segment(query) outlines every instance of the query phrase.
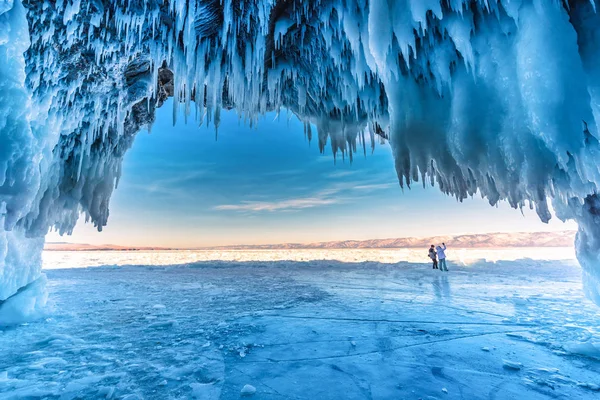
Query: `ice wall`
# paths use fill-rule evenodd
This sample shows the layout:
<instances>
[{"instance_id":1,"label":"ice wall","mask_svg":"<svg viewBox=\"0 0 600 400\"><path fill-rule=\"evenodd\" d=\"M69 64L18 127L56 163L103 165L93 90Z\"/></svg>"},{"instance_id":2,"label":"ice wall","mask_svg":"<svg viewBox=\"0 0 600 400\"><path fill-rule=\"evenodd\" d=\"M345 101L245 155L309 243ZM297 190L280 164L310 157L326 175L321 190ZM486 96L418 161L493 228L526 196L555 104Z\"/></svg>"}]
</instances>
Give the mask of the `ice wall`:
<instances>
[{"instance_id":1,"label":"ice wall","mask_svg":"<svg viewBox=\"0 0 600 400\"><path fill-rule=\"evenodd\" d=\"M0 2L0 323L16 322L36 314L45 303L45 295L44 284L36 285L36 281L44 281L41 272L41 252L43 245L43 238L28 238L24 229L18 223L35 204L35 196L40 187L41 173L40 167L43 154L44 139L36 136L30 125L30 115L31 105L30 94L25 84L25 52L29 46L29 32L25 8L18 2L4 0Z\"/></svg>"},{"instance_id":2,"label":"ice wall","mask_svg":"<svg viewBox=\"0 0 600 400\"><path fill-rule=\"evenodd\" d=\"M2 128L2 143L26 143L0 154L16 174L2 185L4 232L42 238L50 226L69 234L81 214L100 229L108 222L110 196L120 177L121 160L141 127L153 124L154 111L168 97L176 97L175 107L184 107L191 121L219 125L220 109L235 108L243 120L253 125L258 115L285 107L306 123L306 134L312 138L314 125L320 146L330 145L338 156L349 157L379 136L389 140L394 151L400 185L431 184L460 200L475 195L485 196L492 205L505 199L514 207L534 207L543 221L550 219L548 198L561 219L576 219L580 226L577 244L588 293L600 303L600 223L596 197L600 179L597 119L600 115L600 21L594 0L315 0L92 0L22 1L28 12L25 22L20 0L0 0L0 13L11 37L0 41L1 48L18 53L0 80L17 93L14 101L0 103L0 114L15 121L16 135ZM0 300L39 275L39 269L26 269L12 262L8 270L25 271L17 284L0 281Z\"/></svg>"}]
</instances>

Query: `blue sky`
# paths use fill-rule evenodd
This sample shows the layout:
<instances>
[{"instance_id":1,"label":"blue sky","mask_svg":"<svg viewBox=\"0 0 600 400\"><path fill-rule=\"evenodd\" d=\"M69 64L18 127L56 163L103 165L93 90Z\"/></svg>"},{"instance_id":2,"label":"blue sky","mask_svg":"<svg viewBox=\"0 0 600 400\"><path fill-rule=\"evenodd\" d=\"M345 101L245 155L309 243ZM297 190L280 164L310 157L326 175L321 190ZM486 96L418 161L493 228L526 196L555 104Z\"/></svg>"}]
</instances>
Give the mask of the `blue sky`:
<instances>
[{"instance_id":1,"label":"blue sky","mask_svg":"<svg viewBox=\"0 0 600 400\"><path fill-rule=\"evenodd\" d=\"M70 239L51 233L47 240L97 244L192 247L235 244L256 244L463 234L474 233L575 229L575 224L564 224L555 219L550 225L542 224L533 213L527 210L524 215L505 204L493 208L480 198L468 200L461 204L434 188L417 185L410 190L400 190L389 144L377 145L373 153L356 155L353 163L339 159L335 164L330 148L321 155L316 141L309 143L304 134L303 126L294 116L267 114L253 129L239 121L235 111L223 111L217 141L214 128L199 127L195 122L184 123L182 116L174 128L172 117L172 102L167 102L157 113L156 122L151 132L141 132L125 158L122 179L111 201L109 225L100 234L81 220Z\"/></svg>"}]
</instances>

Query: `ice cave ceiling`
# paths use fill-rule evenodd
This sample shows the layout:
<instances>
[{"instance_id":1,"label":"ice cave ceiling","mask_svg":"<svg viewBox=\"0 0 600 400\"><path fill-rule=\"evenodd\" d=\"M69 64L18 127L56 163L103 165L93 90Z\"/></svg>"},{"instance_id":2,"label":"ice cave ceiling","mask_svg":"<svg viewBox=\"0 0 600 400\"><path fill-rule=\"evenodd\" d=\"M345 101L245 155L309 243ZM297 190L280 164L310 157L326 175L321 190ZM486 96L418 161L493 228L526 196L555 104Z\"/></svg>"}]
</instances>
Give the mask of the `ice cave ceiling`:
<instances>
[{"instance_id":1,"label":"ice cave ceiling","mask_svg":"<svg viewBox=\"0 0 600 400\"><path fill-rule=\"evenodd\" d=\"M0 300L39 278L38 258L23 255L24 248L41 248L40 240L51 226L69 234L81 214L100 228L108 222L110 196L119 178L122 159L140 129L153 123L155 109L172 96L187 108L190 123L218 124L222 108L233 108L250 125L263 113L284 108L292 111L306 126L308 136L316 125L315 140L348 157L379 135L390 140L400 184L432 184L459 200L481 194L493 204L506 199L513 207L534 206L542 220L549 220L548 198L561 219L577 219L580 229L576 246L590 297L600 303L600 202L596 194L600 183L600 151L596 121L600 116L600 20L594 0L48 0L0 0L0 88L0 209L4 221L0 229Z\"/></svg>"}]
</instances>

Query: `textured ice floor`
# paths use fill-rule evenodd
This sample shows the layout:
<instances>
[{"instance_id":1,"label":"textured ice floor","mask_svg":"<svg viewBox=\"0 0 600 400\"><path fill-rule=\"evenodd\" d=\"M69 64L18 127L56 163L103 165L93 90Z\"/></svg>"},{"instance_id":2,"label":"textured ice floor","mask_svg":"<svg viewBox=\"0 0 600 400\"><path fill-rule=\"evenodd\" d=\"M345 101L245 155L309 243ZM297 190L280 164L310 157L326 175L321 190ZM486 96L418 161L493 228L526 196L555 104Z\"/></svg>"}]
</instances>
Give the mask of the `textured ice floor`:
<instances>
[{"instance_id":1,"label":"textured ice floor","mask_svg":"<svg viewBox=\"0 0 600 400\"><path fill-rule=\"evenodd\" d=\"M47 270L52 308L46 320L4 330L0 335L0 398L16 398L237 399L246 384L255 388L254 399L600 399L600 309L585 299L581 290L580 270L573 261L520 260L476 263L468 266L450 263L448 273L433 272L427 264L323 261L217 261L168 266L129 266Z\"/></svg>"}]
</instances>

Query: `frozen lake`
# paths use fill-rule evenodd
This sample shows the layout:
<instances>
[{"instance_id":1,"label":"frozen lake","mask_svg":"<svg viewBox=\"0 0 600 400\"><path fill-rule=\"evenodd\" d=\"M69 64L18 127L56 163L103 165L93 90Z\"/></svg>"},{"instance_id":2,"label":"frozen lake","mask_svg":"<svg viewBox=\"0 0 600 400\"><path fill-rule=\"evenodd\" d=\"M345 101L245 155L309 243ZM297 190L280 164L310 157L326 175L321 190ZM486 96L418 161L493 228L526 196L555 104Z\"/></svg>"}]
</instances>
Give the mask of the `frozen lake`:
<instances>
[{"instance_id":1,"label":"frozen lake","mask_svg":"<svg viewBox=\"0 0 600 400\"><path fill-rule=\"evenodd\" d=\"M367 262L376 261L382 263L408 262L413 263L428 263L427 249L308 249L304 250L207 250L195 251L191 250L183 251L78 251L69 252L57 251L47 251L43 253L44 269L82 268L92 266L121 265L164 265L185 264L206 261L233 261L237 262L256 261L306 261L325 260L347 262ZM450 250L452 261L461 265L468 265L481 260L490 261L502 260L506 261L519 260L525 258L536 260L575 260L574 246L569 247L469 249L458 249L454 248Z\"/></svg>"},{"instance_id":2,"label":"frozen lake","mask_svg":"<svg viewBox=\"0 0 600 400\"><path fill-rule=\"evenodd\" d=\"M450 272L433 271L420 250L348 250L232 252L115 252L45 253L51 307L47 319L4 330L0 335L0 399L42 398L177 399L237 399L243 397L265 399L600 399L600 309L583 297L580 270L567 249L505 249L501 250L449 250Z\"/></svg>"}]
</instances>

